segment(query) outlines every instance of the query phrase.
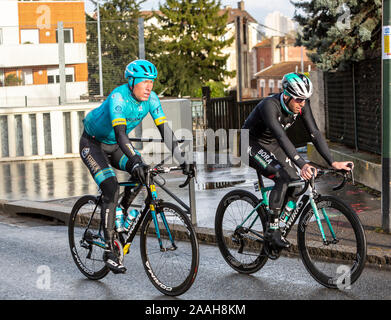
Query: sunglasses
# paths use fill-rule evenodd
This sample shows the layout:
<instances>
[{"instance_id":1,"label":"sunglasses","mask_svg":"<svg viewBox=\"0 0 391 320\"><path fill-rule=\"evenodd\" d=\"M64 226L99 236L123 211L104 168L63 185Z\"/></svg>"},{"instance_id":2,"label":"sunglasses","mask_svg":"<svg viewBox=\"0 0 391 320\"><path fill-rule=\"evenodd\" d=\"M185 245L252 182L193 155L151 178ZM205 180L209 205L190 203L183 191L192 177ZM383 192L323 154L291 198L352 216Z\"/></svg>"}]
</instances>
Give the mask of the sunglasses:
<instances>
[{"instance_id":1,"label":"sunglasses","mask_svg":"<svg viewBox=\"0 0 391 320\"><path fill-rule=\"evenodd\" d=\"M307 99L293 98L294 101L298 103L302 103L302 102L307 100Z\"/></svg>"}]
</instances>

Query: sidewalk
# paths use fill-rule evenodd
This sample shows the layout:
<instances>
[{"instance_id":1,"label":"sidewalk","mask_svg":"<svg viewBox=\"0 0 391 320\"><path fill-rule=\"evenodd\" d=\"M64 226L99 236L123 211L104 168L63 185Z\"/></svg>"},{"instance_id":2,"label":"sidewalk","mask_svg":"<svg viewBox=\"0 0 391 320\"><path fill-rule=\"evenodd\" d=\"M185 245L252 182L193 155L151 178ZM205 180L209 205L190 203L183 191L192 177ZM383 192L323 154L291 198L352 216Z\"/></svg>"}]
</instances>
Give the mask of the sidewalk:
<instances>
[{"instance_id":1,"label":"sidewalk","mask_svg":"<svg viewBox=\"0 0 391 320\"><path fill-rule=\"evenodd\" d=\"M334 176L320 178L317 185L318 191L322 194L333 194L340 197L350 204L358 215L364 227L368 246L367 255L367 266L391 267L391 235L381 232L382 219L381 210L381 199L379 193L362 186L353 186L349 181L343 190L335 192L330 189L339 183ZM199 172L198 180L196 184L196 202L197 222L196 229L200 243L215 244L214 229L214 217L219 202L224 195L235 188L245 189L255 194L259 197L260 193L254 191L253 183L256 179L255 171L251 169L230 167L232 168L205 168ZM54 218L66 224L73 205L82 194L81 195L59 199L53 199L41 201L29 200L0 200L0 214L11 217L17 214L25 214L45 216ZM167 181L166 186L186 203L188 204L188 190L178 188L179 184L183 182L184 178L180 173L172 173L164 176ZM287 252L283 250L283 254L292 255L298 255L296 243L296 232L292 231L288 237L293 247ZM158 195L165 200L175 202L163 191L158 189Z\"/></svg>"}]
</instances>

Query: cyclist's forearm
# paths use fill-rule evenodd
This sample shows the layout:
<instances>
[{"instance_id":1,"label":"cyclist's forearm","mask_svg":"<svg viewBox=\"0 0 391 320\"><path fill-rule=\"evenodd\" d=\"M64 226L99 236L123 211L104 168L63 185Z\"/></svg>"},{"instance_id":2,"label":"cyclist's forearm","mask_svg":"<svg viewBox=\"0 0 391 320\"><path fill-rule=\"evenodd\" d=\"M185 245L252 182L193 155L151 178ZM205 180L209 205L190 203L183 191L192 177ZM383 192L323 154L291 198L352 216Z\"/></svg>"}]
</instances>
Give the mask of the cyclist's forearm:
<instances>
[{"instance_id":1,"label":"cyclist's forearm","mask_svg":"<svg viewBox=\"0 0 391 320\"><path fill-rule=\"evenodd\" d=\"M171 152L174 158L181 164L185 161L184 157L182 154L178 145L178 142L173 132L169 126L167 122L156 126L158 129L166 145Z\"/></svg>"},{"instance_id":2,"label":"cyclist's forearm","mask_svg":"<svg viewBox=\"0 0 391 320\"><path fill-rule=\"evenodd\" d=\"M126 134L126 126L124 125L119 125L114 127L115 134L117 143L122 151L129 160L131 164L131 168L135 164L142 161L141 157L137 154L135 148L134 150L133 146L129 140L128 136Z\"/></svg>"},{"instance_id":3,"label":"cyclist's forearm","mask_svg":"<svg viewBox=\"0 0 391 320\"><path fill-rule=\"evenodd\" d=\"M300 156L296 150L296 149L292 142L288 139L277 139L282 148L290 159L301 169L306 163L306 161Z\"/></svg>"},{"instance_id":4,"label":"cyclist's forearm","mask_svg":"<svg viewBox=\"0 0 391 320\"><path fill-rule=\"evenodd\" d=\"M325 159L327 163L331 166L334 161L326 141L323 137L320 131L316 130L316 131L310 133L311 139L320 155Z\"/></svg>"}]
</instances>

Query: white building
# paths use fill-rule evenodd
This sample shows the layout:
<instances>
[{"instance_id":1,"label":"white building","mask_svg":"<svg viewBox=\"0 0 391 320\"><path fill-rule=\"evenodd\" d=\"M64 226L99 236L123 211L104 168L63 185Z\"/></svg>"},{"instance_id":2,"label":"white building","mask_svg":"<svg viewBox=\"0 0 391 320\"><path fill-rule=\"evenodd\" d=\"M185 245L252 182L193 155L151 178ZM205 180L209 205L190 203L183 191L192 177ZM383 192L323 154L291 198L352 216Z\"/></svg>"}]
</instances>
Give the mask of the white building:
<instances>
[{"instance_id":1,"label":"white building","mask_svg":"<svg viewBox=\"0 0 391 320\"><path fill-rule=\"evenodd\" d=\"M266 16L265 21L265 26L269 28L265 28L265 32L267 37L278 36L282 36L287 33L291 31L295 30L295 25L292 19L288 18L278 11L274 11Z\"/></svg>"},{"instance_id":2,"label":"white building","mask_svg":"<svg viewBox=\"0 0 391 320\"><path fill-rule=\"evenodd\" d=\"M68 102L80 100L80 96L88 93L88 75L86 45L86 31L84 7L84 1L33 1L1 0L0 5L0 107L35 106L58 103L60 94L59 73L59 51L57 35L57 28L59 20L64 23L65 58L66 74L66 89Z\"/></svg>"}]
</instances>

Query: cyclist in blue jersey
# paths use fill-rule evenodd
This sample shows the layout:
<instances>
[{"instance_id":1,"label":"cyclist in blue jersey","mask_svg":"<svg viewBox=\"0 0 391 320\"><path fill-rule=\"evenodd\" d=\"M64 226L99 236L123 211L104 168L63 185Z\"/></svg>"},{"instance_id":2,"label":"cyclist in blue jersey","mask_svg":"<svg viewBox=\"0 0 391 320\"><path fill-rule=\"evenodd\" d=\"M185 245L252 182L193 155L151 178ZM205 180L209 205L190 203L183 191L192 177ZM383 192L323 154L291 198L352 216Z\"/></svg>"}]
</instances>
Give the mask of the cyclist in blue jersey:
<instances>
[{"instance_id":1,"label":"cyclist in blue jersey","mask_svg":"<svg viewBox=\"0 0 391 320\"><path fill-rule=\"evenodd\" d=\"M157 69L152 63L146 60L135 60L126 67L125 76L127 83L114 89L103 103L97 108L88 113L84 120L84 131L80 140L80 153L82 160L89 170L95 181L102 191L102 202L101 213L104 226L104 234L106 245L103 258L107 266L115 273L124 273L126 269L119 260L114 251L113 244L115 212L119 196L119 187L114 168L128 172L142 183L145 183L145 171L147 167L143 162L139 152L135 149L129 140L128 135L143 119L146 115L150 113L166 144L182 167L185 173L188 173L189 167L180 151L175 137L166 120L159 98L152 90L154 80L157 76Z\"/></svg>"}]
</instances>

